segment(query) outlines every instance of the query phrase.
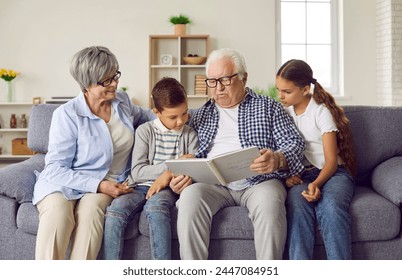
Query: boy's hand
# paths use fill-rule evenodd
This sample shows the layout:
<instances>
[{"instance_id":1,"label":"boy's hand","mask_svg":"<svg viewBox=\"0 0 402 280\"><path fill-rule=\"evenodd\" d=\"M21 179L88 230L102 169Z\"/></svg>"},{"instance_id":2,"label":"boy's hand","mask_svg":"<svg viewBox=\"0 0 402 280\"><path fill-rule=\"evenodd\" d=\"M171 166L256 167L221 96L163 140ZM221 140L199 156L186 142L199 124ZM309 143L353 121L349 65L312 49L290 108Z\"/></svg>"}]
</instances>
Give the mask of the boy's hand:
<instances>
[{"instance_id":1,"label":"boy's hand","mask_svg":"<svg viewBox=\"0 0 402 280\"><path fill-rule=\"evenodd\" d=\"M155 180L155 181L149 189L146 195L146 199L149 199L153 194L157 193L161 190L165 188L170 182L173 176L173 175L170 170L169 172L168 170L164 172Z\"/></svg>"},{"instance_id":2,"label":"boy's hand","mask_svg":"<svg viewBox=\"0 0 402 280\"><path fill-rule=\"evenodd\" d=\"M294 175L292 176L291 176L287 178L286 178L285 182L287 187L292 187L296 185L302 184L303 182L303 181L300 177L299 175Z\"/></svg>"},{"instance_id":3,"label":"boy's hand","mask_svg":"<svg viewBox=\"0 0 402 280\"><path fill-rule=\"evenodd\" d=\"M183 159L194 158L194 155L192 154L185 154L180 157L179 158L179 159Z\"/></svg>"},{"instance_id":4,"label":"boy's hand","mask_svg":"<svg viewBox=\"0 0 402 280\"><path fill-rule=\"evenodd\" d=\"M153 184L148 190L147 194L146 195L146 199L148 199L153 195L156 193L157 193L161 190L167 186L163 187L164 186L157 186Z\"/></svg>"}]
</instances>

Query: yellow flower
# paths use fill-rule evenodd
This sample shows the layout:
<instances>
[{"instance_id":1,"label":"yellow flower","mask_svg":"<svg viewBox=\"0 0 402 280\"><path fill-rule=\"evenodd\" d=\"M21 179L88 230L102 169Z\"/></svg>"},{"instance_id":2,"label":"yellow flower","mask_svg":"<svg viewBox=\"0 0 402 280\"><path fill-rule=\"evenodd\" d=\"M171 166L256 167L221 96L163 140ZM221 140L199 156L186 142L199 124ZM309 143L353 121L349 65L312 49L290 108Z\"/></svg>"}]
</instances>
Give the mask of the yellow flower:
<instances>
[{"instance_id":1,"label":"yellow flower","mask_svg":"<svg viewBox=\"0 0 402 280\"><path fill-rule=\"evenodd\" d=\"M10 69L0 68L0 77L6 81L11 81L15 78L21 73Z\"/></svg>"}]
</instances>

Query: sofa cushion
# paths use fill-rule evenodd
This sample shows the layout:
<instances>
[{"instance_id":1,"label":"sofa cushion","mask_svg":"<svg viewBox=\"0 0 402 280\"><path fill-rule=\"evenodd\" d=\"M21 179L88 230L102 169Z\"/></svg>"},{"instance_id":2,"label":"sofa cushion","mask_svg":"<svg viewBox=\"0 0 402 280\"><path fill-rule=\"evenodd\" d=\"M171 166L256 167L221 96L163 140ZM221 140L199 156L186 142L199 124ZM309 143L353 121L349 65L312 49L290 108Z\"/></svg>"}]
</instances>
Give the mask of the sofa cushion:
<instances>
[{"instance_id":1,"label":"sofa cushion","mask_svg":"<svg viewBox=\"0 0 402 280\"><path fill-rule=\"evenodd\" d=\"M34 185L36 181L36 177L33 170L42 171L44 167L44 154L37 154L31 158L22 162L16 164L12 164L0 169L0 194L11 198L15 198L19 203L29 202L32 201L33 191Z\"/></svg>"},{"instance_id":2,"label":"sofa cushion","mask_svg":"<svg viewBox=\"0 0 402 280\"><path fill-rule=\"evenodd\" d=\"M390 240L398 236L401 225L401 213L399 208L391 202L374 192L371 188L361 186L356 188L355 194L351 204L350 210L352 217L352 242ZM254 236L253 226L249 218L247 209L243 207L235 206L221 209L213 218L211 235L211 239L246 239L253 240ZM149 229L147 220L144 212L142 212L140 217L139 230L141 234L149 237ZM177 208L173 207L171 211L172 225L172 238L177 240ZM323 244L319 229L317 229L316 244Z\"/></svg>"},{"instance_id":3,"label":"sofa cushion","mask_svg":"<svg viewBox=\"0 0 402 280\"><path fill-rule=\"evenodd\" d=\"M372 186L374 190L397 205L402 205L402 156L398 157L395 157L385 161L378 165L374 170L372 174Z\"/></svg>"},{"instance_id":4,"label":"sofa cushion","mask_svg":"<svg viewBox=\"0 0 402 280\"><path fill-rule=\"evenodd\" d=\"M213 218L212 224L211 239L245 239L254 240L254 232L252 224L250 219L248 216L248 211L245 207L235 206L222 208ZM140 218L139 230L141 234L149 237L149 229L147 220L144 211L143 211ZM171 211L172 226L172 239L177 239L177 213L178 209L174 206Z\"/></svg>"},{"instance_id":5,"label":"sofa cushion","mask_svg":"<svg viewBox=\"0 0 402 280\"><path fill-rule=\"evenodd\" d=\"M402 129L390 129L390 125L398 125L402 119L402 107L386 107L364 106L344 106L345 112L350 121L356 156L357 168L357 177L356 179L358 183L369 183L372 170L380 163L395 156L402 156Z\"/></svg>"},{"instance_id":6,"label":"sofa cushion","mask_svg":"<svg viewBox=\"0 0 402 280\"><path fill-rule=\"evenodd\" d=\"M32 150L36 152L45 154L48 150L49 136L49 132L52 116L54 111L59 105L47 104L40 104L33 106L31 111L29 124L28 135L28 147Z\"/></svg>"}]
</instances>

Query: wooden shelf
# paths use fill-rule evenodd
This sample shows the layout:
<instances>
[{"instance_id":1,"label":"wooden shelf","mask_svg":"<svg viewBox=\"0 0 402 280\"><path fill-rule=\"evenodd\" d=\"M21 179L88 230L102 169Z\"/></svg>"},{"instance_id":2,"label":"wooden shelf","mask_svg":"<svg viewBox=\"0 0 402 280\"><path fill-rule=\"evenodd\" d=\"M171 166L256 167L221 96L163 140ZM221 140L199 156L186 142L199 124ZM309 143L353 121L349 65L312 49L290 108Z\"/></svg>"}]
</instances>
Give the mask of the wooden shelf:
<instances>
[{"instance_id":1,"label":"wooden shelf","mask_svg":"<svg viewBox=\"0 0 402 280\"><path fill-rule=\"evenodd\" d=\"M0 134L2 132L27 132L28 130L28 128L1 128L0 130Z\"/></svg>"},{"instance_id":2,"label":"wooden shelf","mask_svg":"<svg viewBox=\"0 0 402 280\"><path fill-rule=\"evenodd\" d=\"M152 106L152 100L151 95L152 89L156 82L165 77L172 77L177 79L185 88L189 99L189 108L199 108L203 101L207 99L207 95L194 95L195 79L195 75L205 75L205 64L199 65L191 65L185 64L181 59L191 53L207 57L210 51L210 39L209 35L192 35L187 35L182 36L174 35L149 35L149 105ZM172 57L171 64L162 64L161 59L162 55L168 55Z\"/></svg>"},{"instance_id":3,"label":"wooden shelf","mask_svg":"<svg viewBox=\"0 0 402 280\"><path fill-rule=\"evenodd\" d=\"M22 161L33 156L31 155L11 155L12 145L12 140L16 138L27 138L28 128L20 128L20 119L22 114L25 114L28 119L28 127L29 125L29 118L30 112L33 106L32 102L0 102L0 119L2 127L0 130L0 145L2 148L2 154L0 154L0 161L6 162L11 161L15 162ZM16 114L17 120L17 128L9 128L9 121L11 114Z\"/></svg>"},{"instance_id":4,"label":"wooden shelf","mask_svg":"<svg viewBox=\"0 0 402 280\"><path fill-rule=\"evenodd\" d=\"M31 102L0 102L0 106L30 106L28 105L32 106L35 105Z\"/></svg>"}]
</instances>

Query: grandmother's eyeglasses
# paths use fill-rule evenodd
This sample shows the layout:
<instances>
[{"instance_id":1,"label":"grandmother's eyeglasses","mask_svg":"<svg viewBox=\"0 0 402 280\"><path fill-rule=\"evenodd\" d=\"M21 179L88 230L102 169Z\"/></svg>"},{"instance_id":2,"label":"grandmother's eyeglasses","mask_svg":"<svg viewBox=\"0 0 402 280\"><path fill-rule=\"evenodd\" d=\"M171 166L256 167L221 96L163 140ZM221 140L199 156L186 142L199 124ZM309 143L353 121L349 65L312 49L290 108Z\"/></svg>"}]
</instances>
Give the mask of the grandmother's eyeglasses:
<instances>
[{"instance_id":1,"label":"grandmother's eyeglasses","mask_svg":"<svg viewBox=\"0 0 402 280\"><path fill-rule=\"evenodd\" d=\"M97 85L101 85L102 87L106 87L110 85L114 79L114 81L118 81L121 76L121 72L119 71L117 71L115 75L113 77L106 79L103 81L97 82Z\"/></svg>"}]
</instances>

